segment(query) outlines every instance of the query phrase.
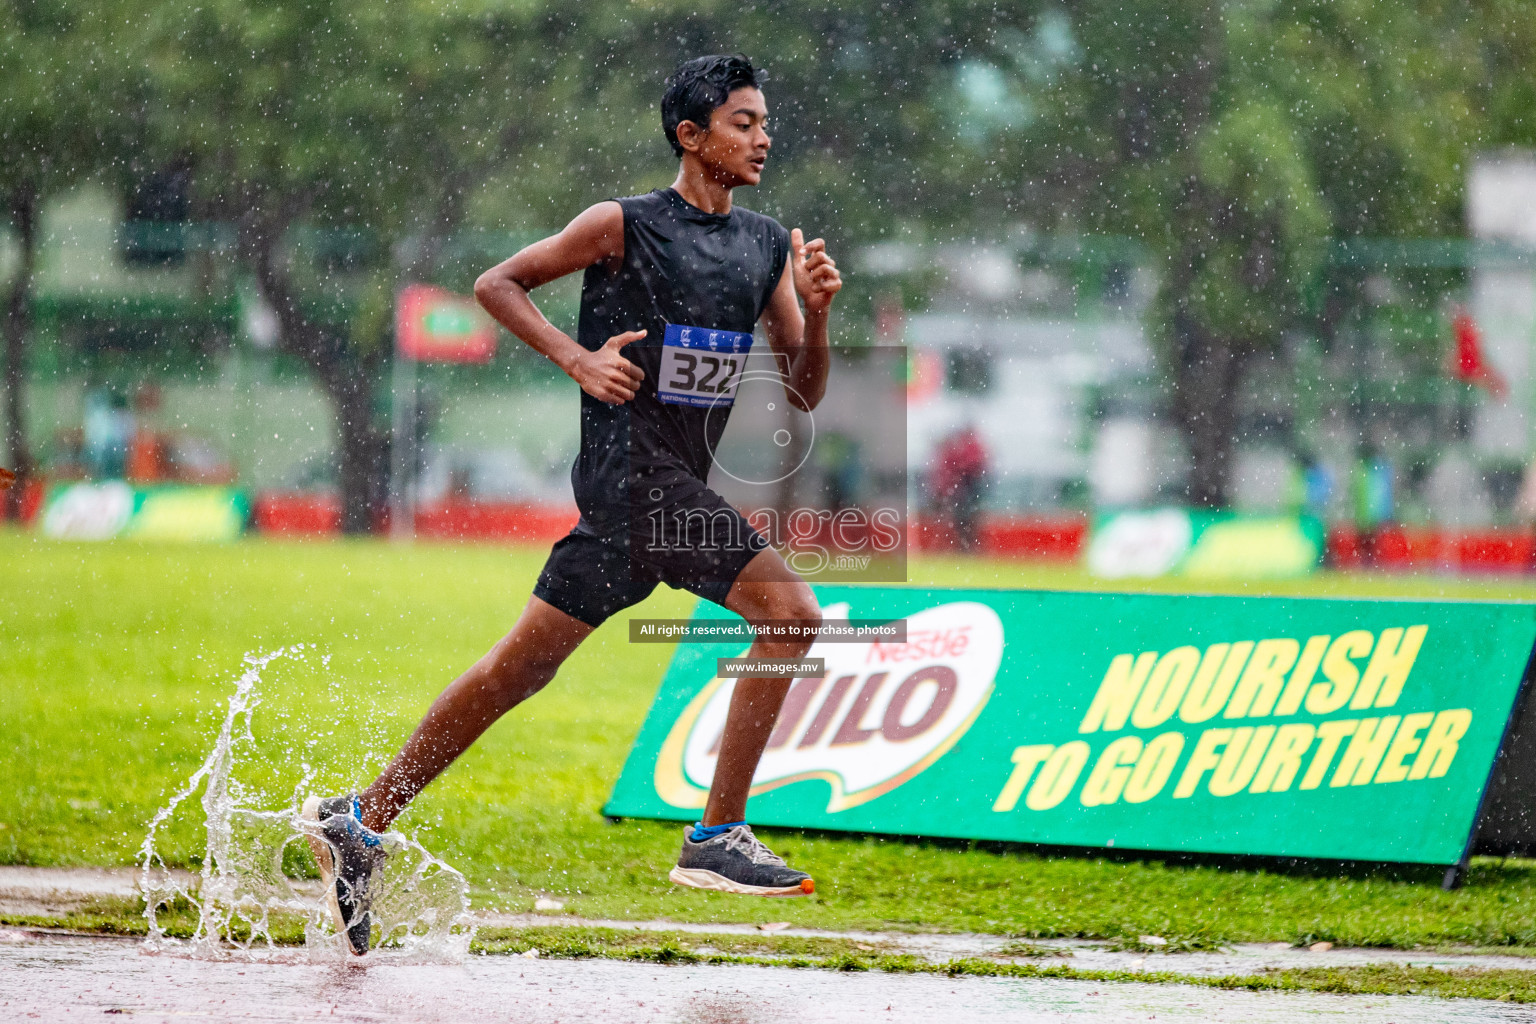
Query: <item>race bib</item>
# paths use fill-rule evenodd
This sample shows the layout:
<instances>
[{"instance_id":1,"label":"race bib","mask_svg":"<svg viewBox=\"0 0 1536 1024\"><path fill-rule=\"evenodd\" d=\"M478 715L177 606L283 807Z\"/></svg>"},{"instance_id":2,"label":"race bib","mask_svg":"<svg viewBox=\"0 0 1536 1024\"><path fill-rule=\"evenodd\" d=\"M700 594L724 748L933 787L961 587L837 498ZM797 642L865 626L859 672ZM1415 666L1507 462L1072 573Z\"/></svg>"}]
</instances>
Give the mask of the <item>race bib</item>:
<instances>
[{"instance_id":1,"label":"race bib","mask_svg":"<svg viewBox=\"0 0 1536 1024\"><path fill-rule=\"evenodd\" d=\"M665 327L658 385L658 397L665 403L705 407L732 405L741 373L753 340L752 333L674 325L669 323Z\"/></svg>"}]
</instances>

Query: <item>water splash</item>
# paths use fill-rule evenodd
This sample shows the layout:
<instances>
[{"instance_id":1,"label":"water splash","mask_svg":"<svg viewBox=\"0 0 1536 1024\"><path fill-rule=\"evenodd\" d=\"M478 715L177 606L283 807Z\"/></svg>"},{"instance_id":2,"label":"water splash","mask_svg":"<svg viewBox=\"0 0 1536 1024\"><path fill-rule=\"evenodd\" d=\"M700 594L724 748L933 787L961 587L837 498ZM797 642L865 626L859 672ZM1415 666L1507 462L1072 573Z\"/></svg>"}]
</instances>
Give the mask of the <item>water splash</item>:
<instances>
[{"instance_id":1,"label":"water splash","mask_svg":"<svg viewBox=\"0 0 1536 1024\"><path fill-rule=\"evenodd\" d=\"M302 923L305 959L346 959L344 940L336 933L319 883L296 881L283 868L316 827L298 814L316 772L304 762L286 807L263 810L235 774L241 755L255 756L257 743L252 727L263 670L277 659L305 659L306 644L245 656L245 668L235 683L218 737L204 762L151 820L139 857L149 934L144 945L152 951L183 951L197 956L226 957L258 953L277 955L279 941ZM373 907L377 953L394 961L433 962L462 960L472 936L466 881L461 874L400 832L385 833L388 856ZM163 829L200 789L207 843L199 876L169 868L155 842ZM189 938L170 937L162 920L189 908L198 918Z\"/></svg>"}]
</instances>

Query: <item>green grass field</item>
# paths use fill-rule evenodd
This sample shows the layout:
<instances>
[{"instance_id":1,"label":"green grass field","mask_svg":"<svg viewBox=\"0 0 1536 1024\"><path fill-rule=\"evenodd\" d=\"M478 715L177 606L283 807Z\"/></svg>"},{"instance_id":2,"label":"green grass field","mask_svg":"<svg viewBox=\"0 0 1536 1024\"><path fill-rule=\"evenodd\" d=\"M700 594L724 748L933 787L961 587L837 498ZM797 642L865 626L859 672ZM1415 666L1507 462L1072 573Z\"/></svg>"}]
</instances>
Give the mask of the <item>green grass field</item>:
<instances>
[{"instance_id":1,"label":"green grass field","mask_svg":"<svg viewBox=\"0 0 1536 1024\"><path fill-rule=\"evenodd\" d=\"M307 762L320 792L364 783L407 734L437 690L499 637L524 602L546 550L356 542L283 543L254 540L226 547L63 544L0 531L0 737L0 863L46 865L131 865L151 815L205 757L245 655L304 643L300 657L274 662L264 674L252 748L240 776L255 800L286 804ZM637 821L609 825L599 812L672 652L665 646L628 644L622 618L599 630L550 688L503 721L409 810L400 825L469 876L479 904L523 911L540 893L558 896L578 915L708 921L787 921L818 927L889 927L1126 939L1151 932L1189 943L1329 940L1352 945L1536 945L1536 863L1478 861L1464 890L1444 893L1432 868L1354 872L1176 865L1130 857L1086 858L948 844L853 838L772 830L767 840L818 878L819 894L801 901L754 901L675 889L665 879L679 839L676 826ZM1262 593L1536 599L1536 586L1521 581L1325 575ZM912 580L922 584L1076 588L1103 587L1071 568L955 559L915 561ZM168 835L172 861L194 864L203 839L186 817ZM694 599L662 588L640 613L684 616Z\"/></svg>"}]
</instances>

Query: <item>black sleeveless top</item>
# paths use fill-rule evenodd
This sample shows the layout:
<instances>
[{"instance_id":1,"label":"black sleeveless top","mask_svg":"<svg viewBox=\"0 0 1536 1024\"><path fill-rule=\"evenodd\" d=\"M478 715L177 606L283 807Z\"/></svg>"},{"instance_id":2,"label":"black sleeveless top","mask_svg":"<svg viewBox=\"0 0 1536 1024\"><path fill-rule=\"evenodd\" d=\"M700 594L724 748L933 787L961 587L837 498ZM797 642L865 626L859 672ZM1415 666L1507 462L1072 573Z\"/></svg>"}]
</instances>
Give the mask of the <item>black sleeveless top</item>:
<instances>
[{"instance_id":1,"label":"black sleeveless top","mask_svg":"<svg viewBox=\"0 0 1536 1024\"><path fill-rule=\"evenodd\" d=\"M723 411L662 402L656 391L666 324L751 333L783 274L790 246L788 232L775 219L734 206L728 214L710 214L691 205L670 188L618 200L624 212L624 252L622 265L611 271L599 263L585 270L576 341L594 351L614 335L633 330L648 330L647 338L626 345L621 352L646 374L633 400L613 407L581 392L581 449L572 471L573 490L584 520L593 528L618 527L632 508L672 504L705 488L712 454L729 417Z\"/></svg>"}]
</instances>

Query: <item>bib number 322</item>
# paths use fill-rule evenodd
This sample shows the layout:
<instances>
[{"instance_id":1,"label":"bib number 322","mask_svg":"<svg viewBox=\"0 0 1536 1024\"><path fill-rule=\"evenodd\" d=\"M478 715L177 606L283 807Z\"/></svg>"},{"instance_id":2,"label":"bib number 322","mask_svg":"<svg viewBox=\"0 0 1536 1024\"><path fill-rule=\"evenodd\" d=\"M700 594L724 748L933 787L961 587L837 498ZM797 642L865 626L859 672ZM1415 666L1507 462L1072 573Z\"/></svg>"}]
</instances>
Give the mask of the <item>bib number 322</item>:
<instances>
[{"instance_id":1,"label":"bib number 322","mask_svg":"<svg viewBox=\"0 0 1536 1024\"><path fill-rule=\"evenodd\" d=\"M659 399L665 403L706 407L732 405L743 368L753 340L752 333L667 324L664 333L658 390Z\"/></svg>"}]
</instances>

